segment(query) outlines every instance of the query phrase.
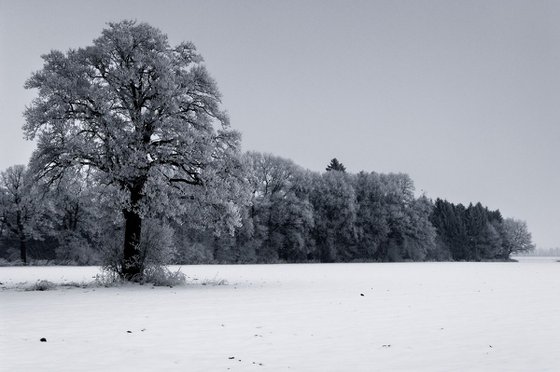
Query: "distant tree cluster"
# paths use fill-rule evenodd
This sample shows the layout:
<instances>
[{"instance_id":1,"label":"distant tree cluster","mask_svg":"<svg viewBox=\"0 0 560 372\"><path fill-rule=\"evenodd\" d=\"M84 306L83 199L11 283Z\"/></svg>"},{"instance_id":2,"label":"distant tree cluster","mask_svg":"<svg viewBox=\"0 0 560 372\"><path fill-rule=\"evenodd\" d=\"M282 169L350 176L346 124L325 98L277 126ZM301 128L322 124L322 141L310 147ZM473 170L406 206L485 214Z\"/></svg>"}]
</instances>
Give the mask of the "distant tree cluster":
<instances>
[{"instance_id":1,"label":"distant tree cluster","mask_svg":"<svg viewBox=\"0 0 560 372\"><path fill-rule=\"evenodd\" d=\"M454 260L478 261L492 259L507 259L513 253L530 251L534 249L531 236L524 221L509 218L504 219L499 210L491 211L479 203L466 207L461 204L457 205L437 198L430 219L437 231L437 249L439 255L449 255Z\"/></svg>"},{"instance_id":2,"label":"distant tree cluster","mask_svg":"<svg viewBox=\"0 0 560 372\"><path fill-rule=\"evenodd\" d=\"M500 211L490 211L479 203L465 207L437 199L435 204L425 196L415 197L413 182L407 174L347 173L344 165L334 157L322 174L305 170L287 159L263 153L239 153L239 134L229 128L229 119L221 107L220 93L191 42L171 46L163 33L147 24L125 21L111 24L91 46L63 53L55 50L44 56L44 68L32 74L25 87L38 90L38 96L26 110L25 135L38 143L28 166L15 165L0 174L0 255L11 260L52 259L62 263L89 264L102 263L130 281L141 278L146 267L168 263L329 262L508 259L509 254L533 249L525 222L502 218Z\"/></svg>"},{"instance_id":3,"label":"distant tree cluster","mask_svg":"<svg viewBox=\"0 0 560 372\"><path fill-rule=\"evenodd\" d=\"M523 256L544 257L559 257L560 255L560 247L546 248L542 248L538 248L530 251L522 252L518 255Z\"/></svg>"}]
</instances>

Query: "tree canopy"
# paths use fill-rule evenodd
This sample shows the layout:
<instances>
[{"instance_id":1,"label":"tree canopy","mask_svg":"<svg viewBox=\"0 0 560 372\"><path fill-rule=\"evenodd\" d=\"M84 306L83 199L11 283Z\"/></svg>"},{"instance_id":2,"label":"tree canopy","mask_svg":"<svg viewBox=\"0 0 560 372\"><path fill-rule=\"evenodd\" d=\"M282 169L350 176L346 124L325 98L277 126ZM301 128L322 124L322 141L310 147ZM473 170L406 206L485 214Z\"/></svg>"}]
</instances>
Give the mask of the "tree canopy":
<instances>
[{"instance_id":1,"label":"tree canopy","mask_svg":"<svg viewBox=\"0 0 560 372\"><path fill-rule=\"evenodd\" d=\"M218 171L222 180L236 165L231 163L237 152L239 134L230 129L227 114L221 109L220 94L215 82L209 75L192 43L185 42L173 47L162 32L148 24L124 21L110 24L90 46L66 52L53 51L43 57L45 65L26 82L25 88L38 90L38 96L26 110L24 130L29 139L38 138L38 147L32 157L31 166L38 179L51 183L62 178L69 169L86 168L94 173L101 184L114 187L119 196L123 211L125 227L122 273L125 277L141 276L143 269L139 253L142 220L154 209L154 199L161 206L163 193L187 200L193 199L192 186L210 187ZM159 208L167 213L184 212L183 203L174 203L173 208Z\"/></svg>"}]
</instances>

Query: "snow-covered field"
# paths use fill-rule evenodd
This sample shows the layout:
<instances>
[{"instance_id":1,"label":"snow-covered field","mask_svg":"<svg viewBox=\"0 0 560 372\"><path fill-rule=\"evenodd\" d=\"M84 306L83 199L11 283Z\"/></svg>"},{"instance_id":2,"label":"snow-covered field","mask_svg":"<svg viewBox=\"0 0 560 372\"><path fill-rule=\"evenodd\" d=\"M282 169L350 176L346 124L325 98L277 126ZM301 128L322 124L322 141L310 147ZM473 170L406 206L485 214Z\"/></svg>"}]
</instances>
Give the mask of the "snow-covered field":
<instances>
[{"instance_id":1,"label":"snow-covered field","mask_svg":"<svg viewBox=\"0 0 560 372\"><path fill-rule=\"evenodd\" d=\"M560 264L554 259L524 258L518 263L425 263L215 266L185 266L181 270L190 276L192 284L174 288L131 285L109 288L80 288L64 286L43 292L20 289L40 279L46 279L57 283L91 281L98 269L93 267L0 267L0 368L4 371L364 371L560 371ZM212 285L223 279L228 285Z\"/></svg>"}]
</instances>

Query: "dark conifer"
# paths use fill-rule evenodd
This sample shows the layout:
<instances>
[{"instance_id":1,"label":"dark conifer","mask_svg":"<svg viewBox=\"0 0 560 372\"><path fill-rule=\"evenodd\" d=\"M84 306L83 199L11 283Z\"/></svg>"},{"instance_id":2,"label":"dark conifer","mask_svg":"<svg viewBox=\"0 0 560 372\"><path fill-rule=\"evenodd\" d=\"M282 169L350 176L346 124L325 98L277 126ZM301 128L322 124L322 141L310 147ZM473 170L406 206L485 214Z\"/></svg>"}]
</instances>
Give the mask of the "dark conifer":
<instances>
[{"instance_id":1,"label":"dark conifer","mask_svg":"<svg viewBox=\"0 0 560 372\"><path fill-rule=\"evenodd\" d=\"M333 158L330 162L326 169L326 171L336 171L345 172L346 170L345 166L341 163L335 158Z\"/></svg>"}]
</instances>

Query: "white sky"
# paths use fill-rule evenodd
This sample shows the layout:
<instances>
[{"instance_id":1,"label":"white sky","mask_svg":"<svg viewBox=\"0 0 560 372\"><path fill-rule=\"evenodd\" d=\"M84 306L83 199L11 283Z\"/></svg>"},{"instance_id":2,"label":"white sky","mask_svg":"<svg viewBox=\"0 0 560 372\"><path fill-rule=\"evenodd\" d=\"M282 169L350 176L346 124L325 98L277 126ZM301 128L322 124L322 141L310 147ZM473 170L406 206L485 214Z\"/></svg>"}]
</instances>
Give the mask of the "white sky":
<instances>
[{"instance_id":1,"label":"white sky","mask_svg":"<svg viewBox=\"0 0 560 372\"><path fill-rule=\"evenodd\" d=\"M406 172L414 179L417 190L424 190L430 196L465 203L479 201L493 209L499 208L505 216L526 219L538 247L559 246L560 176L560 1L286 1L55 1L0 0L0 169L27 162L34 145L22 140L22 112L35 94L22 88L24 81L43 65L39 56L53 49L65 50L90 45L109 21L132 19L147 22L167 33L172 43L189 40L196 44L224 95L223 101L231 116L232 126L243 133L243 150L258 150L286 157L307 168L321 172L332 157L337 157L351 171Z\"/></svg>"}]
</instances>

